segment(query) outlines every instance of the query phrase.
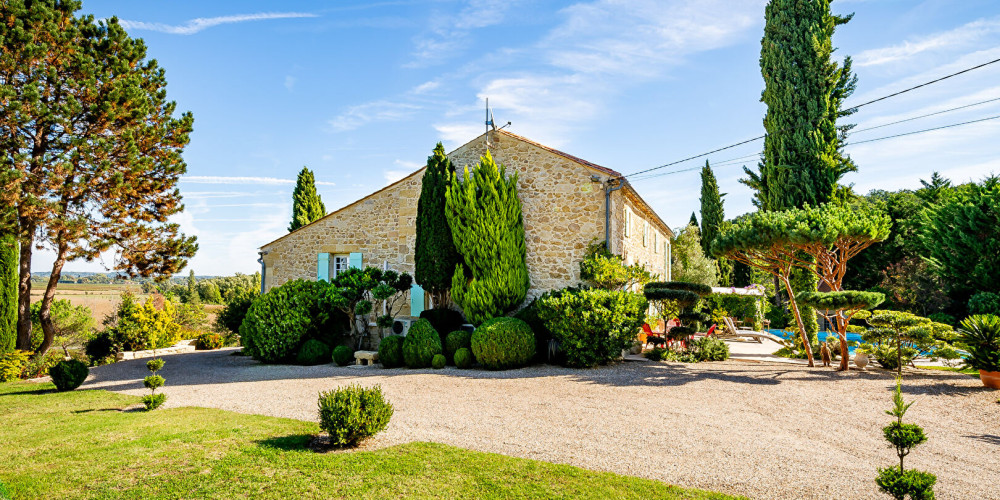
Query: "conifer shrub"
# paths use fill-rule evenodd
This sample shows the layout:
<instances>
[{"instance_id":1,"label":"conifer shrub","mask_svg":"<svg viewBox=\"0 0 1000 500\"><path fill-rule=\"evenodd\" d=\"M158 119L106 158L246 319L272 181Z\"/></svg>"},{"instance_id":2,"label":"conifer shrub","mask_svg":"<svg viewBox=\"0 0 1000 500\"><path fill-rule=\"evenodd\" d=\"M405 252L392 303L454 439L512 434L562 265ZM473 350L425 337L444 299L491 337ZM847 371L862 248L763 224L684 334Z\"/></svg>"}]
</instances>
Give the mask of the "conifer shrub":
<instances>
[{"instance_id":1,"label":"conifer shrub","mask_svg":"<svg viewBox=\"0 0 1000 500\"><path fill-rule=\"evenodd\" d=\"M404 365L404 361L402 351L404 337L395 335L391 335L382 339L378 347L378 353L379 361L384 368L396 368Z\"/></svg>"},{"instance_id":2,"label":"conifer shrub","mask_svg":"<svg viewBox=\"0 0 1000 500\"><path fill-rule=\"evenodd\" d=\"M18 350L15 350L4 353L0 353L0 383L16 380L20 379L24 373L29 361L30 356L30 352Z\"/></svg>"},{"instance_id":3,"label":"conifer shrub","mask_svg":"<svg viewBox=\"0 0 1000 500\"><path fill-rule=\"evenodd\" d=\"M345 366L351 363L354 359L354 350L347 346L341 345L334 348L333 353L333 361L339 366Z\"/></svg>"},{"instance_id":4,"label":"conifer shrub","mask_svg":"<svg viewBox=\"0 0 1000 500\"><path fill-rule=\"evenodd\" d=\"M701 337L691 341L689 350L693 353L697 361L726 361L729 357L729 347L723 340L712 337Z\"/></svg>"},{"instance_id":5,"label":"conifer shrub","mask_svg":"<svg viewBox=\"0 0 1000 500\"><path fill-rule=\"evenodd\" d=\"M462 369L466 369L471 367L473 363L473 357L472 353L469 348L462 347L455 351L454 358L454 362L456 367Z\"/></svg>"},{"instance_id":6,"label":"conifer shrub","mask_svg":"<svg viewBox=\"0 0 1000 500\"><path fill-rule=\"evenodd\" d=\"M420 319L412 325L403 341L402 352L405 365L410 368L425 368L430 367L434 356L443 353L443 347L439 335L426 319Z\"/></svg>"},{"instance_id":7,"label":"conifer shrub","mask_svg":"<svg viewBox=\"0 0 1000 500\"><path fill-rule=\"evenodd\" d=\"M324 343L314 339L310 339L303 343L297 355L296 360L297 364L309 366L321 364L330 362L331 356L331 349Z\"/></svg>"},{"instance_id":8,"label":"conifer shrub","mask_svg":"<svg viewBox=\"0 0 1000 500\"><path fill-rule=\"evenodd\" d=\"M115 356L121 349L117 346L113 337L110 331L106 330L98 333L87 342L84 350L85 354L89 359L92 366L104 364L113 361Z\"/></svg>"},{"instance_id":9,"label":"conifer shrub","mask_svg":"<svg viewBox=\"0 0 1000 500\"><path fill-rule=\"evenodd\" d=\"M509 317L498 317L486 321L472 334L471 339L472 352L477 360L490 370L500 370L521 367L529 363L535 354L535 345L534 334L526 323L518 319Z\"/></svg>"},{"instance_id":10,"label":"conifer shrub","mask_svg":"<svg viewBox=\"0 0 1000 500\"><path fill-rule=\"evenodd\" d=\"M457 330L449 333L445 339L444 346L444 354L447 360L453 362L455 352L462 347L471 349L471 341L472 333L464 330Z\"/></svg>"},{"instance_id":11,"label":"conifer shrub","mask_svg":"<svg viewBox=\"0 0 1000 500\"><path fill-rule=\"evenodd\" d=\"M433 357L431 365L433 369L443 369L446 365L446 357L442 354L438 354Z\"/></svg>"},{"instance_id":12,"label":"conifer shrub","mask_svg":"<svg viewBox=\"0 0 1000 500\"><path fill-rule=\"evenodd\" d=\"M904 500L908 497L912 500L930 500L934 498L933 487L936 482L936 475L914 469L904 470L904 457L908 455L913 448L925 442L927 438L922 428L915 424L909 424L903 423L903 418L907 410L913 403L904 403L901 392L901 379L898 377L893 399L895 407L885 413L897 418L894 422L883 428L883 434L885 438L896 450L899 461L899 467L879 468L876 482L880 489L897 500Z\"/></svg>"},{"instance_id":13,"label":"conifer shrub","mask_svg":"<svg viewBox=\"0 0 1000 500\"><path fill-rule=\"evenodd\" d=\"M320 393L318 403L320 428L328 433L334 446L353 447L365 439L374 435L386 428L394 411L393 406L385 400L380 386L365 388L358 385L351 385L346 387Z\"/></svg>"},{"instance_id":14,"label":"conifer shrub","mask_svg":"<svg viewBox=\"0 0 1000 500\"><path fill-rule=\"evenodd\" d=\"M85 380L89 373L89 369L86 364L78 360L61 361L49 369L49 374L58 391L70 391L79 387Z\"/></svg>"},{"instance_id":15,"label":"conifer shrub","mask_svg":"<svg viewBox=\"0 0 1000 500\"><path fill-rule=\"evenodd\" d=\"M151 374L144 379L144 386L152 391L149 395L143 396L142 401L148 411L152 411L162 405L167 399L166 395L162 393L156 393L156 390L164 385L165 381L163 377L155 373L164 367L165 361L159 358L155 358L147 361L146 365Z\"/></svg>"}]
</instances>

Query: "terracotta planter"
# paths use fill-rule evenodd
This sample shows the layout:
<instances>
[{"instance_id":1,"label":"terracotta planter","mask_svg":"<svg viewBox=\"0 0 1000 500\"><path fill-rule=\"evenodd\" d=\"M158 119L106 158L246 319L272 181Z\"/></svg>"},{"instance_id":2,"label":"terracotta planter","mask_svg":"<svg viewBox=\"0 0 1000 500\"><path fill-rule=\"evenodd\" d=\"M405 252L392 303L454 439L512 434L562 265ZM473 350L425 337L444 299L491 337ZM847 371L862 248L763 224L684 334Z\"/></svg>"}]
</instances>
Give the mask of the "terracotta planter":
<instances>
[{"instance_id":1,"label":"terracotta planter","mask_svg":"<svg viewBox=\"0 0 1000 500\"><path fill-rule=\"evenodd\" d=\"M1000 371L992 371L979 370L980 378L984 385L991 388L996 389L1000 389Z\"/></svg>"},{"instance_id":2,"label":"terracotta planter","mask_svg":"<svg viewBox=\"0 0 1000 500\"><path fill-rule=\"evenodd\" d=\"M860 352L855 354L854 363L860 370L865 371L867 366L871 360L869 358L864 352Z\"/></svg>"}]
</instances>

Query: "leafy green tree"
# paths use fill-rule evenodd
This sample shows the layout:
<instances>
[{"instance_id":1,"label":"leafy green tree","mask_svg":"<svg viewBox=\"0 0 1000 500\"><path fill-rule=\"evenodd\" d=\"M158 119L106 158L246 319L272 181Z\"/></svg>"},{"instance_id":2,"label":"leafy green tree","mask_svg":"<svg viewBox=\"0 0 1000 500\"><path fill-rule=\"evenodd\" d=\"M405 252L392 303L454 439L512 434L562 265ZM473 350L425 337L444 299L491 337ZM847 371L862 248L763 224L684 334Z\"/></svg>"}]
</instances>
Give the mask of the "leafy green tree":
<instances>
[{"instance_id":1,"label":"leafy green tree","mask_svg":"<svg viewBox=\"0 0 1000 500\"><path fill-rule=\"evenodd\" d=\"M196 251L195 238L180 234L179 225L167 219L183 209L177 182L186 169L182 154L193 125L191 113L176 113L176 104L166 100L166 76L155 60L147 59L144 41L130 38L116 18L98 21L92 16L75 17L80 1L37 1L13 0L3 3L0 30L0 181L0 206L12 208L0 216L0 233L15 234L19 241L18 348L27 348L31 338L30 304L32 256L34 249L43 245L54 251L53 266L41 301L40 322L45 337L35 356L42 356L51 345L56 332L51 316L52 301L66 261L81 259L90 261L115 248L115 269L131 276L159 276L175 274Z\"/></svg>"},{"instance_id":2,"label":"leafy green tree","mask_svg":"<svg viewBox=\"0 0 1000 500\"><path fill-rule=\"evenodd\" d=\"M836 28L848 22L852 16L837 16L831 13L830 0L770 0L765 8L765 28L761 46L760 65L765 84L761 100L768 106L764 122L766 133L763 158L756 173L744 168L748 176L743 182L756 190L754 203L762 210L782 210L806 205L817 206L832 200L842 175L856 170L854 163L843 151L845 134L852 126L837 126L837 120L853 113L852 109L842 109L843 101L852 94L856 86L856 79L851 70L851 57L846 57L842 66L833 60L832 37Z\"/></svg>"},{"instance_id":3,"label":"leafy green tree","mask_svg":"<svg viewBox=\"0 0 1000 500\"><path fill-rule=\"evenodd\" d=\"M716 178L707 160L701 172L701 244L704 255L709 255L712 242L726 223L722 198L726 194L720 193ZM724 286L730 285L733 271L732 264L725 257L715 260L718 270L719 282Z\"/></svg>"},{"instance_id":4,"label":"leafy green tree","mask_svg":"<svg viewBox=\"0 0 1000 500\"><path fill-rule=\"evenodd\" d=\"M681 230L673 240L671 245L672 275L672 280L693 283L698 283L712 287L718 285L718 270L714 261L703 253L698 226L693 224Z\"/></svg>"},{"instance_id":5,"label":"leafy green tree","mask_svg":"<svg viewBox=\"0 0 1000 500\"><path fill-rule=\"evenodd\" d=\"M293 213L291 222L288 231L292 231L309 224L321 218L326 215L326 210L321 198L316 189L314 173L304 166L297 176L296 186L293 191Z\"/></svg>"},{"instance_id":6,"label":"leafy green tree","mask_svg":"<svg viewBox=\"0 0 1000 500\"><path fill-rule=\"evenodd\" d=\"M893 397L894 405L893 409L885 412L897 419L882 430L885 438L896 450L899 461L899 467L879 468L876 482L880 489L897 500L904 500L908 497L912 500L930 500L934 498L933 487L936 482L936 475L912 469L904 471L904 457L908 455L913 448L927 441L927 437L921 427L915 424L903 424L903 417L913 403L904 403L901 392L901 381L898 377Z\"/></svg>"},{"instance_id":7,"label":"leafy green tree","mask_svg":"<svg viewBox=\"0 0 1000 500\"><path fill-rule=\"evenodd\" d=\"M653 279L652 273L641 264L625 265L621 256L613 254L607 250L605 243L601 241L592 243L588 246L584 258L580 263L581 279L598 288L609 290L630 290L637 285L643 285Z\"/></svg>"},{"instance_id":8,"label":"leafy green tree","mask_svg":"<svg viewBox=\"0 0 1000 500\"><path fill-rule=\"evenodd\" d=\"M919 180L923 188L917 191L917 195L924 200L930 203L937 203L951 191L952 185L951 181L945 178L936 171L933 172L930 180Z\"/></svg>"},{"instance_id":9,"label":"leafy green tree","mask_svg":"<svg viewBox=\"0 0 1000 500\"><path fill-rule=\"evenodd\" d=\"M919 219L921 227L918 235L924 258L930 263L930 269L948 283L955 296L963 302L975 291L1000 289L1000 179L992 177L979 184L972 184L957 190L938 204L932 205L921 212Z\"/></svg>"},{"instance_id":10,"label":"leafy green tree","mask_svg":"<svg viewBox=\"0 0 1000 500\"><path fill-rule=\"evenodd\" d=\"M14 236L3 234L0 237L0 355L11 351L15 348L17 335L18 301L18 255L17 240Z\"/></svg>"},{"instance_id":11,"label":"leafy green tree","mask_svg":"<svg viewBox=\"0 0 1000 500\"><path fill-rule=\"evenodd\" d=\"M416 224L415 258L414 280L432 295L435 308L445 307L455 268L462 260L456 249L445 211L446 193L451 178L455 172L454 166L445 153L443 145L439 142L428 159L422 180L420 197L418 201Z\"/></svg>"},{"instance_id":12,"label":"leafy green tree","mask_svg":"<svg viewBox=\"0 0 1000 500\"><path fill-rule=\"evenodd\" d=\"M870 313L866 311L855 316L859 319L864 319L871 327L862 333L863 349L874 357L884 368L897 370L897 377L902 377L902 368L918 356L925 356L937 359L951 360L960 358L959 354L952 348L951 343L955 339L956 335L952 327L907 312L887 310L877 310Z\"/></svg>"},{"instance_id":13,"label":"leafy green tree","mask_svg":"<svg viewBox=\"0 0 1000 500\"><path fill-rule=\"evenodd\" d=\"M456 266L452 281L452 296L472 323L478 324L516 308L525 298L530 284L526 261L526 247L521 206L517 193L517 173L507 178L505 168L496 164L488 150L472 175L467 166L461 180L454 174L446 192L446 214L456 248L464 261Z\"/></svg>"}]
</instances>

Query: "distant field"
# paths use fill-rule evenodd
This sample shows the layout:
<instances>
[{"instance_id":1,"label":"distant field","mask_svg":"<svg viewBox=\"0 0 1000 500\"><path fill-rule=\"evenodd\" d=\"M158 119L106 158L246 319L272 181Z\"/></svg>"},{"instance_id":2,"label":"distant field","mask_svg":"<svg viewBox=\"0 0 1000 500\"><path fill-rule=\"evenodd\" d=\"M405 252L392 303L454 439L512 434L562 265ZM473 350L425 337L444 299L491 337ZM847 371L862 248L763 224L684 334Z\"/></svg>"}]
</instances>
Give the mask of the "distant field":
<instances>
[{"instance_id":1,"label":"distant field","mask_svg":"<svg viewBox=\"0 0 1000 500\"><path fill-rule=\"evenodd\" d=\"M84 284L62 283L57 286L55 298L69 300L74 306L86 306L92 311L92 315L99 326L106 316L115 312L120 302L120 295L126 291L133 293L139 302L144 302L149 296L142 293L141 286L132 284ZM207 314L206 325L213 325L216 314L225 306L212 304L205 304L205 310ZM34 284L31 291L32 303L41 300L46 286Z\"/></svg>"}]
</instances>

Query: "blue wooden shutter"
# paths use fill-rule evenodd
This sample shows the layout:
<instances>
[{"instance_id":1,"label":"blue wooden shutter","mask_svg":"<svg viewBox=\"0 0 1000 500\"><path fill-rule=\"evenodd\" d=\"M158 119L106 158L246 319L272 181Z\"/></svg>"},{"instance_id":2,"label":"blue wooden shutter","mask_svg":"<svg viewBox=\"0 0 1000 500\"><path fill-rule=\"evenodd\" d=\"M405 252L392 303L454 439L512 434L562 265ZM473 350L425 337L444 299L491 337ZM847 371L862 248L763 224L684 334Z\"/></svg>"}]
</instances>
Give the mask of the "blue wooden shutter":
<instances>
[{"instance_id":1,"label":"blue wooden shutter","mask_svg":"<svg viewBox=\"0 0 1000 500\"><path fill-rule=\"evenodd\" d=\"M420 285L412 284L410 291L410 315L413 317L418 317L424 309L424 291Z\"/></svg>"},{"instance_id":2,"label":"blue wooden shutter","mask_svg":"<svg viewBox=\"0 0 1000 500\"><path fill-rule=\"evenodd\" d=\"M319 253L317 261L317 280L329 281L329 267L330 253Z\"/></svg>"},{"instance_id":3,"label":"blue wooden shutter","mask_svg":"<svg viewBox=\"0 0 1000 500\"><path fill-rule=\"evenodd\" d=\"M358 252L353 252L349 254L349 268L362 268L363 264L362 253Z\"/></svg>"}]
</instances>

